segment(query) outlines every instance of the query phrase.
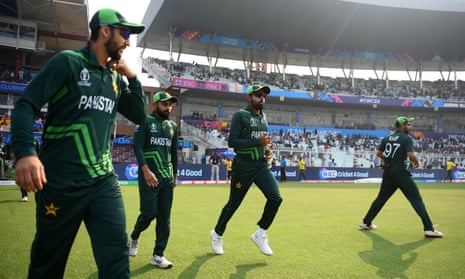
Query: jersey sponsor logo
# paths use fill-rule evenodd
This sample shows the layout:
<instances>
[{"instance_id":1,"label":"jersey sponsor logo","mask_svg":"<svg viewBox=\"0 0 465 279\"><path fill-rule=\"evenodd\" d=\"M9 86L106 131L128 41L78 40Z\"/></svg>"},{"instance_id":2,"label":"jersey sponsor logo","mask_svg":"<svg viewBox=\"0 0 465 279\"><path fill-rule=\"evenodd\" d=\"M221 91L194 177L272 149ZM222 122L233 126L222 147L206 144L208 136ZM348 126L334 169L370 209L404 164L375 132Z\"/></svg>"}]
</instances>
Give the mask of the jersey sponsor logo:
<instances>
[{"instance_id":1,"label":"jersey sponsor logo","mask_svg":"<svg viewBox=\"0 0 465 279\"><path fill-rule=\"evenodd\" d=\"M172 143L171 139L165 138L151 137L150 139L150 143L151 145L162 146L166 146L170 147Z\"/></svg>"},{"instance_id":2,"label":"jersey sponsor logo","mask_svg":"<svg viewBox=\"0 0 465 279\"><path fill-rule=\"evenodd\" d=\"M91 85L90 81L89 83L90 78L90 74L88 70L88 69L85 68L81 70L80 75L80 79L82 80L78 81L78 83L79 86L83 86L90 87Z\"/></svg>"},{"instance_id":3,"label":"jersey sponsor logo","mask_svg":"<svg viewBox=\"0 0 465 279\"><path fill-rule=\"evenodd\" d=\"M80 101L78 105L78 109L85 110L91 110L89 109L96 110L106 112L111 114L113 112L115 105L115 101L106 97L102 96L88 96L82 95L80 99Z\"/></svg>"}]
</instances>

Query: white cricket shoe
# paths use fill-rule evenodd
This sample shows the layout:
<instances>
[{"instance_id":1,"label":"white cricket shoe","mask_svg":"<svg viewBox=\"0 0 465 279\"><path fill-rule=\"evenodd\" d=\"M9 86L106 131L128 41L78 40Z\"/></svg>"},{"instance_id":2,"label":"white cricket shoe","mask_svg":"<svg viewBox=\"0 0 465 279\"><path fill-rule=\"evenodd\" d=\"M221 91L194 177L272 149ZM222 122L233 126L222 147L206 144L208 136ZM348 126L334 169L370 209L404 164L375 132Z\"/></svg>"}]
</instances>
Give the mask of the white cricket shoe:
<instances>
[{"instance_id":1,"label":"white cricket shoe","mask_svg":"<svg viewBox=\"0 0 465 279\"><path fill-rule=\"evenodd\" d=\"M216 230L212 230L210 233L211 239L211 245L212 249L215 254L220 255L224 254L223 245L223 237L219 235L214 231Z\"/></svg>"},{"instance_id":2,"label":"white cricket shoe","mask_svg":"<svg viewBox=\"0 0 465 279\"><path fill-rule=\"evenodd\" d=\"M151 261L151 264L154 266L156 266L162 269L168 269L172 267L173 266L172 262L171 262L168 260L163 256L154 255Z\"/></svg>"},{"instance_id":3,"label":"white cricket shoe","mask_svg":"<svg viewBox=\"0 0 465 279\"><path fill-rule=\"evenodd\" d=\"M129 249L129 255L132 256L136 256L138 252L138 245L140 237L137 239L132 239L132 231L129 235L129 241L128 245Z\"/></svg>"},{"instance_id":4,"label":"white cricket shoe","mask_svg":"<svg viewBox=\"0 0 465 279\"><path fill-rule=\"evenodd\" d=\"M438 238L443 237L443 233L435 230L434 231L428 230L426 231L424 231L424 236L427 237Z\"/></svg>"},{"instance_id":5,"label":"white cricket shoe","mask_svg":"<svg viewBox=\"0 0 465 279\"><path fill-rule=\"evenodd\" d=\"M257 233L255 233L251 235L251 239L258 247L262 253L268 256L270 256L273 254L272 250L268 244L268 239L265 233L263 236L258 236Z\"/></svg>"},{"instance_id":6,"label":"white cricket shoe","mask_svg":"<svg viewBox=\"0 0 465 279\"><path fill-rule=\"evenodd\" d=\"M369 226L362 221L359 225L360 228L364 230L376 230L377 228L378 227L374 224L370 224Z\"/></svg>"}]
</instances>

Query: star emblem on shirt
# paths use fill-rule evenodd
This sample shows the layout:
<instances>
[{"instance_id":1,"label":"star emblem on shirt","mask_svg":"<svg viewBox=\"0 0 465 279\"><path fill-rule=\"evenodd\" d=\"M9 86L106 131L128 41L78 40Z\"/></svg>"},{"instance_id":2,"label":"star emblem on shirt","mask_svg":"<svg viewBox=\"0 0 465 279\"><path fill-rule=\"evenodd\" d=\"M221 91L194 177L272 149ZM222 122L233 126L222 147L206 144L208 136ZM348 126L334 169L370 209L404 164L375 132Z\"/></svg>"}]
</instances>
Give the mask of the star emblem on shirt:
<instances>
[{"instance_id":1,"label":"star emblem on shirt","mask_svg":"<svg viewBox=\"0 0 465 279\"><path fill-rule=\"evenodd\" d=\"M240 189L241 189L242 185L239 181L237 184L236 182L235 188Z\"/></svg>"},{"instance_id":2,"label":"star emblem on shirt","mask_svg":"<svg viewBox=\"0 0 465 279\"><path fill-rule=\"evenodd\" d=\"M56 217L56 212L60 209L59 207L55 207L54 203L52 202L51 201L50 205L44 205L44 206L46 210L45 215L49 215L50 214Z\"/></svg>"}]
</instances>

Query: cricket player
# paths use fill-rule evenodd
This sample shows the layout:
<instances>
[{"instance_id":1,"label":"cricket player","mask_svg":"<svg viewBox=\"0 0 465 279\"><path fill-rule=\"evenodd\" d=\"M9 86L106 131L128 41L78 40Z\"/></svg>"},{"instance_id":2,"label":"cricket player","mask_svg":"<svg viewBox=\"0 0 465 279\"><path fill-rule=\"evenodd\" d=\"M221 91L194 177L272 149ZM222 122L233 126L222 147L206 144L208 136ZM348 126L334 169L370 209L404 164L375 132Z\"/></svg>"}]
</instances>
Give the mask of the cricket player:
<instances>
[{"instance_id":1,"label":"cricket player","mask_svg":"<svg viewBox=\"0 0 465 279\"><path fill-rule=\"evenodd\" d=\"M141 33L146 26L140 24L130 23L119 13L112 9L101 9L94 14L89 24L91 35L87 46L80 50L66 50L54 55L29 84L20 99L16 102L12 116L12 143L16 160L15 181L22 189L36 193L36 232L32 247L28 278L63 278L67 260L77 232L83 221L89 234L100 278L130 278L125 215L122 195L118 180L113 168L110 150L110 143L116 112L120 113L135 123L143 123L146 117L144 92L135 72L122 59L123 52L130 44L130 35ZM33 128L34 118L45 104L49 104L39 157L34 147Z\"/></svg>"},{"instance_id":2,"label":"cricket player","mask_svg":"<svg viewBox=\"0 0 465 279\"><path fill-rule=\"evenodd\" d=\"M214 253L219 255L224 253L223 246L223 235L226 229L227 224L242 202L252 183L255 183L262 192L267 200L261 217L257 224L260 228L250 237L264 255L272 256L273 252L268 243L268 239L266 232L272 223L282 202L282 198L278 187L278 183L275 178L269 167L268 161L273 157L270 148L272 141L271 137L268 133L268 124L263 109L266 98L270 92L270 88L266 86L255 85L248 88L246 97L248 106L240 110L233 115L228 142L229 146L233 148L236 154L237 154L233 161L232 172L232 178L230 184L230 195L228 201L222 210L216 225L214 229L210 232L212 249Z\"/></svg>"}]
</instances>

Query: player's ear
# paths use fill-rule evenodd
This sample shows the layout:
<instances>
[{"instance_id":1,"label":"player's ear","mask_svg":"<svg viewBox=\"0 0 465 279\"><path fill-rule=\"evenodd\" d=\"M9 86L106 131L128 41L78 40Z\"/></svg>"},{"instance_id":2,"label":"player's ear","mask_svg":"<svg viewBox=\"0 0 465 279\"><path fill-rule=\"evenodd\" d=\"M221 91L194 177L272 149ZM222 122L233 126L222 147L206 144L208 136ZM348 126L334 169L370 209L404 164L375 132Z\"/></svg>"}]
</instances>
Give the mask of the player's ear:
<instances>
[{"instance_id":1,"label":"player's ear","mask_svg":"<svg viewBox=\"0 0 465 279\"><path fill-rule=\"evenodd\" d=\"M101 25L100 30L100 35L101 37L106 38L111 36L112 28L110 26L106 25Z\"/></svg>"}]
</instances>

